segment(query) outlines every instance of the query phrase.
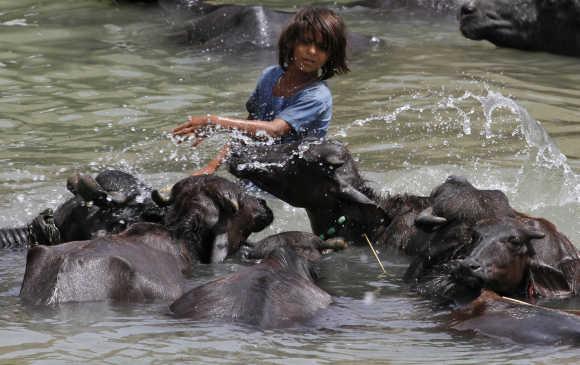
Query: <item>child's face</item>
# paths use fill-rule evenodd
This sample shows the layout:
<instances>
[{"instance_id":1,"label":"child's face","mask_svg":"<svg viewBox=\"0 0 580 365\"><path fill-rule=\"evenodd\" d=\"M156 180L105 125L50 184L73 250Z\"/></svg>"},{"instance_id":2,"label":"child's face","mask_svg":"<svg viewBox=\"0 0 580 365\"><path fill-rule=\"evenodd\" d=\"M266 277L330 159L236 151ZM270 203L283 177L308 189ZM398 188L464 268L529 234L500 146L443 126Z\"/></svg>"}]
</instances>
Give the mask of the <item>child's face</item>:
<instances>
[{"instance_id":1,"label":"child's face","mask_svg":"<svg viewBox=\"0 0 580 365\"><path fill-rule=\"evenodd\" d=\"M303 72L308 73L313 73L318 71L328 60L328 52L324 48L322 41L322 37L319 33L314 35L308 34L302 39L295 43L293 54L293 61L298 68Z\"/></svg>"}]
</instances>

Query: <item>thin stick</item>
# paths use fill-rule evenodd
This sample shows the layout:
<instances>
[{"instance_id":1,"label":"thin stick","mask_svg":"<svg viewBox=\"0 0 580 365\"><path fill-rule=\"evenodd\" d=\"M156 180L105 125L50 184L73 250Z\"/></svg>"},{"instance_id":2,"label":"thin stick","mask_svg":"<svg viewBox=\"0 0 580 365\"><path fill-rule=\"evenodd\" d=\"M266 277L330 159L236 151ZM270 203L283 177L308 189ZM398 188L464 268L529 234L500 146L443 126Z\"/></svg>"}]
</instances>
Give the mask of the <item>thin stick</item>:
<instances>
[{"instance_id":1,"label":"thin stick","mask_svg":"<svg viewBox=\"0 0 580 365\"><path fill-rule=\"evenodd\" d=\"M372 245L372 244L369 239L365 233L363 233L363 235L367 241L371 250L373 253L376 259L384 274L386 274L387 273L379 258L377 253Z\"/></svg>"},{"instance_id":2,"label":"thin stick","mask_svg":"<svg viewBox=\"0 0 580 365\"><path fill-rule=\"evenodd\" d=\"M547 307L537 305L505 296L500 297L508 302L521 305L535 307L551 311L559 312L563 312L569 314L576 315L576 316L580 315L580 311L572 309L563 309Z\"/></svg>"}]
</instances>

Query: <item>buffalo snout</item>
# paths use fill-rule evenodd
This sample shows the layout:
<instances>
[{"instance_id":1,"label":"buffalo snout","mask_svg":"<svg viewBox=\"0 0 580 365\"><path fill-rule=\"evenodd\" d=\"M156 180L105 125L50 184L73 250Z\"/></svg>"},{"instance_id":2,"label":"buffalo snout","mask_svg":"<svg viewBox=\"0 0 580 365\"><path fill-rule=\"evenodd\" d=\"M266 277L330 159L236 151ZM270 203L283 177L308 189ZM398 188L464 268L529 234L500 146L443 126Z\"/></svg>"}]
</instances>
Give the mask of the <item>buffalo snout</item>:
<instances>
[{"instance_id":1,"label":"buffalo snout","mask_svg":"<svg viewBox=\"0 0 580 365\"><path fill-rule=\"evenodd\" d=\"M474 1L465 1L460 8L459 13L459 18L471 15L475 13L477 9L475 4Z\"/></svg>"}]
</instances>

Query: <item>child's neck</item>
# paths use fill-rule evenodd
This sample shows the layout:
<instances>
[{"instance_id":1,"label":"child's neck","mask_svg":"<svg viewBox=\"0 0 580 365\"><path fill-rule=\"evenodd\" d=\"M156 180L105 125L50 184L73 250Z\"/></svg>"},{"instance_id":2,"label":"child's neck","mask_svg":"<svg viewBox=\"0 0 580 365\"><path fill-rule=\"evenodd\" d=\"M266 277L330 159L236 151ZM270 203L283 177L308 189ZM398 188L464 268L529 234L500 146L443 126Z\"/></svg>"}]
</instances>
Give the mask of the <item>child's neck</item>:
<instances>
[{"instance_id":1,"label":"child's neck","mask_svg":"<svg viewBox=\"0 0 580 365\"><path fill-rule=\"evenodd\" d=\"M297 66L292 62L288 67L283 77L288 81L295 84L306 83L318 80L318 76L317 72L308 73L304 72Z\"/></svg>"},{"instance_id":2,"label":"child's neck","mask_svg":"<svg viewBox=\"0 0 580 365\"><path fill-rule=\"evenodd\" d=\"M292 64L288 66L286 71L278 81L274 88L274 96L289 96L293 94L302 89L313 82L319 80L317 73L306 73L302 71L297 67Z\"/></svg>"}]
</instances>

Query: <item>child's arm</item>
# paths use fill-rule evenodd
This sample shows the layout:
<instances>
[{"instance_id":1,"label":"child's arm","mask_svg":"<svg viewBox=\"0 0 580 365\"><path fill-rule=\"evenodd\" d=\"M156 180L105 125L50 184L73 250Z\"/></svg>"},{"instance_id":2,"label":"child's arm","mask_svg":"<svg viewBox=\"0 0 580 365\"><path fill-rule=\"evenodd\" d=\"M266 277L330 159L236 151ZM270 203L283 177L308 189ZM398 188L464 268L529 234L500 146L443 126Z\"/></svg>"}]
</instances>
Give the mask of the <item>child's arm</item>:
<instances>
[{"instance_id":1,"label":"child's arm","mask_svg":"<svg viewBox=\"0 0 580 365\"><path fill-rule=\"evenodd\" d=\"M221 165L227 156L228 155L230 146L228 142L222 147L218 153L207 165L200 169L193 172L191 176L206 175L210 175L214 173Z\"/></svg>"},{"instance_id":2,"label":"child's arm","mask_svg":"<svg viewBox=\"0 0 580 365\"><path fill-rule=\"evenodd\" d=\"M221 117L212 115L206 116L190 116L188 122L179 126L173 130L173 135L182 136L193 134L207 128L214 126L218 126L227 129L235 129L255 137L263 132L272 137L277 137L285 135L291 132L291 128L289 124L282 119L277 118L272 121L247 120L225 117Z\"/></svg>"}]
</instances>

